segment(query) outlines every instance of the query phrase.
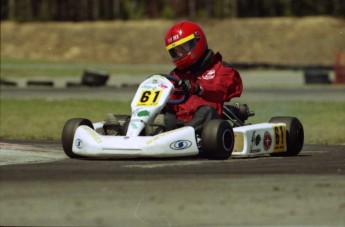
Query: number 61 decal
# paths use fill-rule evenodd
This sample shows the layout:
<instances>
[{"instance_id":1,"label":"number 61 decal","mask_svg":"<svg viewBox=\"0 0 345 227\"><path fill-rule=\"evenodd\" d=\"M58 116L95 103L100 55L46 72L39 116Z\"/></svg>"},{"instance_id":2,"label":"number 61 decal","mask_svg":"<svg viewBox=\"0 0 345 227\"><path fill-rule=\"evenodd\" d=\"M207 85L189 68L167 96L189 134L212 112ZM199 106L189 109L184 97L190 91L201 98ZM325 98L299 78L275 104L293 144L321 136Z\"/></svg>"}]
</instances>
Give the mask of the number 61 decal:
<instances>
[{"instance_id":1,"label":"number 61 decal","mask_svg":"<svg viewBox=\"0 0 345 227\"><path fill-rule=\"evenodd\" d=\"M161 93L162 95L162 90L143 90L141 95L138 101L137 106L154 106L158 104L160 97Z\"/></svg>"},{"instance_id":2,"label":"number 61 decal","mask_svg":"<svg viewBox=\"0 0 345 227\"><path fill-rule=\"evenodd\" d=\"M286 147L286 128L283 126L275 126L273 127L274 133L274 152L284 152Z\"/></svg>"}]
</instances>

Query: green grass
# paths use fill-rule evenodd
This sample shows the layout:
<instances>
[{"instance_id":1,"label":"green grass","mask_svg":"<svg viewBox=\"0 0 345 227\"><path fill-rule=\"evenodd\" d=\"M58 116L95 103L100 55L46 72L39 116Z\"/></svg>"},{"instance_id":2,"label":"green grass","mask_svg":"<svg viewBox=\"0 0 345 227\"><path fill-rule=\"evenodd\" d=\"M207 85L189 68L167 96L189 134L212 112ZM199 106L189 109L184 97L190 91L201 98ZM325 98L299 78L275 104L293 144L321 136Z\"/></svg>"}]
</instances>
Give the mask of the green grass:
<instances>
[{"instance_id":1,"label":"green grass","mask_svg":"<svg viewBox=\"0 0 345 227\"><path fill-rule=\"evenodd\" d=\"M304 126L305 136L305 142L313 144L345 144L345 107L344 103L336 102L300 101L302 102L290 101L284 102L283 106L280 101L272 101L268 102L255 102L250 104L250 108L254 109L256 113L256 116L252 118L252 122L256 123L268 121L272 116L294 116L298 117Z\"/></svg>"},{"instance_id":2,"label":"green grass","mask_svg":"<svg viewBox=\"0 0 345 227\"><path fill-rule=\"evenodd\" d=\"M68 119L76 117L88 118L93 122L102 121L107 113L126 114L130 114L130 103L113 101L91 100L50 101L44 100L1 100L0 125L0 138L31 139L40 139L59 140L64 124ZM327 144L345 144L345 114L345 105L342 103L316 102L306 101L297 103L293 101L286 102L282 105L275 101L270 101L266 102L250 102L250 108L256 112L256 116L252 117L249 122L254 123L267 122L271 117L284 115L298 117L304 126L305 132L305 143L309 143L314 144L318 143Z\"/></svg>"},{"instance_id":3,"label":"green grass","mask_svg":"<svg viewBox=\"0 0 345 227\"><path fill-rule=\"evenodd\" d=\"M59 139L65 122L71 118L87 118L94 122L101 121L103 120L106 114L112 112L122 114L130 113L129 103L110 101L92 100L94 101L82 100L60 101L34 100L1 100L0 123L0 138L31 139L43 139L54 140Z\"/></svg>"},{"instance_id":4,"label":"green grass","mask_svg":"<svg viewBox=\"0 0 345 227\"><path fill-rule=\"evenodd\" d=\"M171 64L164 65L160 64L161 65L151 64L153 65L145 64L111 64L99 63L77 62L49 61L21 59L17 59L1 57L1 65L0 72L1 78L5 78L28 77L50 77L54 78L59 77L80 77L85 69L92 69L107 72L113 75L117 75L124 74L132 76L139 75L149 75L155 72L160 72L165 73L169 72L172 68Z\"/></svg>"}]
</instances>

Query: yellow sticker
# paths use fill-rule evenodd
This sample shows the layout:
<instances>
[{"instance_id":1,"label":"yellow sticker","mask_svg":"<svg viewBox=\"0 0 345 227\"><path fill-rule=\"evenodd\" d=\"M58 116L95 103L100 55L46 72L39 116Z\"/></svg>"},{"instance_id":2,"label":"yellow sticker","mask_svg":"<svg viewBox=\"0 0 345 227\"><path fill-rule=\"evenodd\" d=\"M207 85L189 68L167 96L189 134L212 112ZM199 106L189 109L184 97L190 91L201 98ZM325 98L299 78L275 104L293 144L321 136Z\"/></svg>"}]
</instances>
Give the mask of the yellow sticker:
<instances>
[{"instance_id":1,"label":"yellow sticker","mask_svg":"<svg viewBox=\"0 0 345 227\"><path fill-rule=\"evenodd\" d=\"M191 40L195 38L195 36L196 35L192 34L175 42L167 46L166 47L167 50L169 50L175 47Z\"/></svg>"},{"instance_id":2,"label":"yellow sticker","mask_svg":"<svg viewBox=\"0 0 345 227\"><path fill-rule=\"evenodd\" d=\"M235 141L234 145L233 152L241 152L243 151L244 143L243 134L238 132L236 132L234 133L235 137Z\"/></svg>"},{"instance_id":3,"label":"yellow sticker","mask_svg":"<svg viewBox=\"0 0 345 227\"><path fill-rule=\"evenodd\" d=\"M141 95L138 101L137 106L156 106L158 104L160 97L162 93L162 90L143 90Z\"/></svg>"},{"instance_id":4,"label":"yellow sticker","mask_svg":"<svg viewBox=\"0 0 345 227\"><path fill-rule=\"evenodd\" d=\"M286 150L286 127L282 125L278 126L273 126L274 138L274 148L273 152L276 153L281 152L285 152Z\"/></svg>"}]
</instances>

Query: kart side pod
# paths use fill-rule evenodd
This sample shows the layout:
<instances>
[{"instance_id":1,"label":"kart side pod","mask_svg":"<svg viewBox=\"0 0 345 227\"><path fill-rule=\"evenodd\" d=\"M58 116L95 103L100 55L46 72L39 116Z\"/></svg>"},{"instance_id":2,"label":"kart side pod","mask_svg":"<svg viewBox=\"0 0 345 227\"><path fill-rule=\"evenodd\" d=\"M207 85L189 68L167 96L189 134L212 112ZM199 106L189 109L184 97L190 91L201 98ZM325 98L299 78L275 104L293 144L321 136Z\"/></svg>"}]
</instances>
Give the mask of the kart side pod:
<instances>
[{"instance_id":1,"label":"kart side pod","mask_svg":"<svg viewBox=\"0 0 345 227\"><path fill-rule=\"evenodd\" d=\"M277 124L269 123L262 123L260 124L250 125L234 128L235 139L235 143L234 148L232 155L235 156L255 156L265 154L277 153L286 151L286 125L282 123Z\"/></svg>"},{"instance_id":2,"label":"kart side pod","mask_svg":"<svg viewBox=\"0 0 345 227\"><path fill-rule=\"evenodd\" d=\"M275 155L292 156L297 155L302 150L304 142L304 131L301 123L296 117L272 117L268 123L255 124L234 128L235 140L234 149L232 155L235 156L255 156L265 154Z\"/></svg>"}]
</instances>

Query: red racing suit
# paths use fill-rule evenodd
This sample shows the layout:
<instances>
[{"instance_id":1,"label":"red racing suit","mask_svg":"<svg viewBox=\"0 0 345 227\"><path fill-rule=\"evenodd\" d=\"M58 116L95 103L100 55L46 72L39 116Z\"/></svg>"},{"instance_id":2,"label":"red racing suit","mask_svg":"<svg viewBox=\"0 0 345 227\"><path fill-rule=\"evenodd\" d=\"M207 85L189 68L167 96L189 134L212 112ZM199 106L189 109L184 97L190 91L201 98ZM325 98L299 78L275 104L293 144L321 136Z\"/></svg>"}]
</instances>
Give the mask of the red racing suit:
<instances>
[{"instance_id":1,"label":"red racing suit","mask_svg":"<svg viewBox=\"0 0 345 227\"><path fill-rule=\"evenodd\" d=\"M189 122L193 117L197 109L201 106L208 105L213 107L221 117L224 102L228 102L234 97L238 97L241 95L243 88L242 81L239 73L234 69L222 62L222 57L220 53L213 54L212 50L210 50L208 64L204 67L199 68L199 70L179 71L178 69L174 69L171 74L177 78L189 80L194 86L197 82L202 87L202 91L200 95L192 94L186 102L178 105L167 105L166 110L175 114L178 119L184 122ZM181 94L172 94L170 99L181 99Z\"/></svg>"}]
</instances>

